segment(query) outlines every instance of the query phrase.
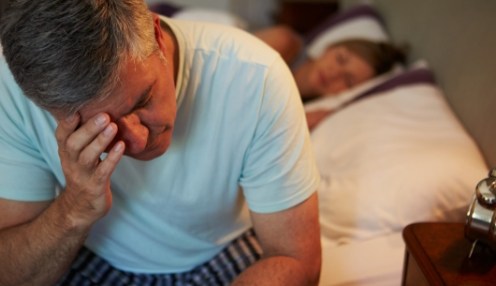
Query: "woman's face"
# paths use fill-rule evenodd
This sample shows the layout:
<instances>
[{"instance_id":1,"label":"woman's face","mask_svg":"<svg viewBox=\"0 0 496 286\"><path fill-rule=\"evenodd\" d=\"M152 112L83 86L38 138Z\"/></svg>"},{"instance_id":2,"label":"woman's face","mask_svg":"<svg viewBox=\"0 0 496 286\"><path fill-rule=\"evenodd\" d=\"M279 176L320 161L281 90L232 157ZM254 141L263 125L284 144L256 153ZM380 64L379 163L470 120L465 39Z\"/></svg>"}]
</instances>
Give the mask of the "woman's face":
<instances>
[{"instance_id":1,"label":"woman's face","mask_svg":"<svg viewBox=\"0 0 496 286\"><path fill-rule=\"evenodd\" d=\"M344 46L337 45L329 48L318 58L314 61L308 77L310 84L314 89L314 93L324 95L335 94L355 86L373 77L375 73L372 67L367 62L357 55L353 53Z\"/></svg>"}]
</instances>

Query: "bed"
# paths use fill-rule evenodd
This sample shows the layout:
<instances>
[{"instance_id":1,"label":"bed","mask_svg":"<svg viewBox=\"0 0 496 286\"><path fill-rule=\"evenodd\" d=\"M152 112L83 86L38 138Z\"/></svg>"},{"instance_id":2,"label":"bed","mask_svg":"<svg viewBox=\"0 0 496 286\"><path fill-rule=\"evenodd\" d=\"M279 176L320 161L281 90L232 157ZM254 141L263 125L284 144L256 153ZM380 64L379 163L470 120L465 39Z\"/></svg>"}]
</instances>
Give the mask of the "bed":
<instances>
[{"instance_id":1,"label":"bed","mask_svg":"<svg viewBox=\"0 0 496 286\"><path fill-rule=\"evenodd\" d=\"M406 42L410 45L410 63L400 69L372 80L335 98L326 98L306 105L306 109L335 108L340 110L316 128L311 136L322 177L320 200L323 254L323 261L320 285L401 285L405 248L401 231L407 224L422 221L454 221L463 222L477 182L486 177L489 167L496 166L495 134L492 127L496 122L496 115L492 111L496 105L496 60L492 54L496 47L496 20L493 16L496 11L496 1L393 1L381 0L367 2L373 6L357 8L358 1L344 0L343 11L328 23L326 28L342 22L352 23L354 18L364 17L385 29L388 39L397 43ZM334 30L328 38L339 37ZM348 27L347 32L356 33L356 29Z\"/></svg>"},{"instance_id":2,"label":"bed","mask_svg":"<svg viewBox=\"0 0 496 286\"><path fill-rule=\"evenodd\" d=\"M335 97L327 97L305 104L306 111L327 108L338 110L314 130L311 136L322 180L319 190L323 254L323 262L320 286L340 285L401 285L405 249L401 231L408 224L421 221L456 221L463 222L477 182L486 176L490 167L496 166L496 136L492 127L496 122L496 113L492 112L496 105L496 58L492 55L496 48L496 1L435 0L414 0L400 1L380 0L364 2L353 0L342 0L342 10L305 37L309 54L317 54L330 42L349 37L366 37L371 39L409 44L410 50L409 63L362 84ZM220 11L196 9L184 9L175 5L154 6L157 12L177 18L214 22L246 28L248 24L235 15Z\"/></svg>"}]
</instances>

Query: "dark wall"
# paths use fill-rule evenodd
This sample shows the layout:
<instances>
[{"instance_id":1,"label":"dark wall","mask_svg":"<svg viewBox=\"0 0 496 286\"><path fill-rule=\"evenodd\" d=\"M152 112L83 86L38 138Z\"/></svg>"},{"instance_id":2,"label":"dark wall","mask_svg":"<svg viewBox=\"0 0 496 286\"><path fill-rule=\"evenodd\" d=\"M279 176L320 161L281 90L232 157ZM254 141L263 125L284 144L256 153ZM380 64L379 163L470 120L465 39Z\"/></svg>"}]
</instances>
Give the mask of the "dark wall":
<instances>
[{"instance_id":1,"label":"dark wall","mask_svg":"<svg viewBox=\"0 0 496 286\"><path fill-rule=\"evenodd\" d=\"M4 9L6 8L7 4L10 1L8 0L0 0L0 21L1 21Z\"/></svg>"}]
</instances>

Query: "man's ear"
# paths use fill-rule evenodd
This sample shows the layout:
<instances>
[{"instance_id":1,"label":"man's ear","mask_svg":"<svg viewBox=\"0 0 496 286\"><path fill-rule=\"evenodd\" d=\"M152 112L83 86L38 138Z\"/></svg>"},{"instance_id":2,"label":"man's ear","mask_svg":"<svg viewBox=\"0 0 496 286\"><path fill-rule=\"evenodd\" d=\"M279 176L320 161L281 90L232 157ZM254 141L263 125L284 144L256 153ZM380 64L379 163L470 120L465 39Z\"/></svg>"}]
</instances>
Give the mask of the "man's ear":
<instances>
[{"instance_id":1,"label":"man's ear","mask_svg":"<svg viewBox=\"0 0 496 286\"><path fill-rule=\"evenodd\" d=\"M158 15L154 13L152 13L154 29L155 37L158 45L160 49L164 52L165 52L166 47L165 43L164 34L163 28L162 30L161 25L160 19Z\"/></svg>"}]
</instances>

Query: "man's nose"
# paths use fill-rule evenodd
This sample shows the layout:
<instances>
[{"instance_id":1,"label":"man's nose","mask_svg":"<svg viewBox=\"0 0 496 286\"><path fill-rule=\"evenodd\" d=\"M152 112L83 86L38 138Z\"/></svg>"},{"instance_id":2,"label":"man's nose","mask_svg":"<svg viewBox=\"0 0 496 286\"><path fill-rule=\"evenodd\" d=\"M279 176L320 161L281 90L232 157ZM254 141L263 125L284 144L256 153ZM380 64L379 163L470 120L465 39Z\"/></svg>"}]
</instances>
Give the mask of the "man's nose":
<instances>
[{"instance_id":1,"label":"man's nose","mask_svg":"<svg viewBox=\"0 0 496 286\"><path fill-rule=\"evenodd\" d=\"M126 144L127 148L131 151L141 149L146 145L148 134L147 127L143 126L138 116L134 114L130 114L123 117L117 120L117 124L119 129L118 132L119 139L123 140Z\"/></svg>"},{"instance_id":2,"label":"man's nose","mask_svg":"<svg viewBox=\"0 0 496 286\"><path fill-rule=\"evenodd\" d=\"M119 132L121 136L125 136L125 134L129 134L131 135L136 132L134 131L140 124L139 118L135 115L134 114L130 114L122 117L117 120L117 124L119 128Z\"/></svg>"}]
</instances>

